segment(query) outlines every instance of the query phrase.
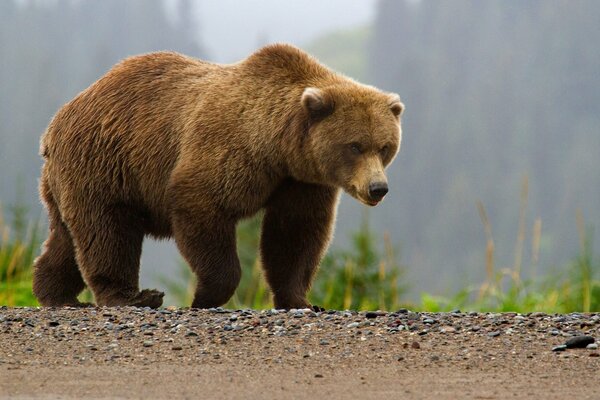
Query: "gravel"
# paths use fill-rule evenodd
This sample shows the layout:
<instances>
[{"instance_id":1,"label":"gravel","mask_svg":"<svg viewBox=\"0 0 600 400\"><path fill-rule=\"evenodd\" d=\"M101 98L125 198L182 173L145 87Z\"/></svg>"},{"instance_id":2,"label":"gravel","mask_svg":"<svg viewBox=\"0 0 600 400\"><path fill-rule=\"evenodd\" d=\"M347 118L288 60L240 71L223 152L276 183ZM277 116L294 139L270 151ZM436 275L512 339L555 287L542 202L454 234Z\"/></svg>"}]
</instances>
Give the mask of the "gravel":
<instances>
[{"instance_id":1,"label":"gravel","mask_svg":"<svg viewBox=\"0 0 600 400\"><path fill-rule=\"evenodd\" d=\"M304 370L309 367L310 378L322 374L321 382L331 379L332 372L341 369L349 376L365 368L373 372L372 380L390 368L402 368L403 374L426 374L430 371L434 380L441 374L430 368L445 368L451 373L481 371L496 372L506 369L523 371L524 379L534 371L544 374L588 371L590 376L576 375L591 382L600 366L600 358L594 338L600 337L600 315L575 313L566 315L462 312L458 309L450 313L422 313L403 309L392 312L375 311L359 312L349 310L316 312L312 310L226 310L218 307L205 310L170 307L158 310L131 307L113 308L0 308L0 374L24 368L49 368L82 367L141 368L146 366L189 367L225 365L234 370L248 366L255 374L270 366Z\"/></svg>"}]
</instances>

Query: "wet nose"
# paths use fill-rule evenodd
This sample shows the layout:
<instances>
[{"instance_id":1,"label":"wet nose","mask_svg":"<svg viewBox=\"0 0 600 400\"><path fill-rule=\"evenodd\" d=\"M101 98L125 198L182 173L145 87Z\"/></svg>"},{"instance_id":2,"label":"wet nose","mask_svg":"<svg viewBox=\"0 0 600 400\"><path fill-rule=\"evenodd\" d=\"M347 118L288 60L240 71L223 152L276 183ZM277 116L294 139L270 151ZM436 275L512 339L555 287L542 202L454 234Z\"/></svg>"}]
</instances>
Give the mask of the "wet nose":
<instances>
[{"instance_id":1,"label":"wet nose","mask_svg":"<svg viewBox=\"0 0 600 400\"><path fill-rule=\"evenodd\" d=\"M386 182L374 182L369 185L369 195L372 200L378 201L382 199L387 193L388 191L388 186Z\"/></svg>"}]
</instances>

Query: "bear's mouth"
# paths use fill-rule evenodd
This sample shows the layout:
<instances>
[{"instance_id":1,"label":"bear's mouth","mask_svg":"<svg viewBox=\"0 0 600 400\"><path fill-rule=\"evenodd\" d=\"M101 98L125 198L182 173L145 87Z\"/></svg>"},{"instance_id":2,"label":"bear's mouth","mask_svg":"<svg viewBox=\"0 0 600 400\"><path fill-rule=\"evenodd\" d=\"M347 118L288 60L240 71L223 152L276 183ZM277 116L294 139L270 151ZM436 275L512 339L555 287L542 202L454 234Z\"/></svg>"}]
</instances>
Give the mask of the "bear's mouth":
<instances>
[{"instance_id":1,"label":"bear's mouth","mask_svg":"<svg viewBox=\"0 0 600 400\"><path fill-rule=\"evenodd\" d=\"M378 205L380 201L381 200L377 201L368 199L369 200L365 199L359 198L359 202L360 201L365 204L373 207Z\"/></svg>"},{"instance_id":2,"label":"bear's mouth","mask_svg":"<svg viewBox=\"0 0 600 400\"><path fill-rule=\"evenodd\" d=\"M367 197L363 197L354 186L352 186L345 191L360 202L364 204L372 207L376 206L380 203L382 199L378 200L374 200Z\"/></svg>"}]
</instances>

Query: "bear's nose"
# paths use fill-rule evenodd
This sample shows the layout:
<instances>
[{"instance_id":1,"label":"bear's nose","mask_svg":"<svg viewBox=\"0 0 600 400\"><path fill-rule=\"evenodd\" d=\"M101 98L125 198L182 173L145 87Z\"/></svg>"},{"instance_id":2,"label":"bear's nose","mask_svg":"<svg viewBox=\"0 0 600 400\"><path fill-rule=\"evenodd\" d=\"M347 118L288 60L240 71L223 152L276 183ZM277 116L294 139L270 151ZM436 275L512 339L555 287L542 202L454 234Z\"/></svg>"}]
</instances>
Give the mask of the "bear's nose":
<instances>
[{"instance_id":1,"label":"bear's nose","mask_svg":"<svg viewBox=\"0 0 600 400\"><path fill-rule=\"evenodd\" d=\"M369 185L369 195L372 200L378 201L382 199L387 193L388 191L388 186L386 182L374 182Z\"/></svg>"}]
</instances>

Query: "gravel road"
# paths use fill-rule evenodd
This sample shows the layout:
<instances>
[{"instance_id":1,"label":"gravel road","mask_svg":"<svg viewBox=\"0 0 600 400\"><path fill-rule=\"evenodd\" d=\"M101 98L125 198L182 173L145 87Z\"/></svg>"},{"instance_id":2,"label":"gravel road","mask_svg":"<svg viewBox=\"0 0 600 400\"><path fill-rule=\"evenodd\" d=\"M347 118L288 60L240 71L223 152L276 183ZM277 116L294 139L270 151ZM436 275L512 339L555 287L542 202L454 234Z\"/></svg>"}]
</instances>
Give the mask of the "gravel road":
<instances>
[{"instance_id":1,"label":"gravel road","mask_svg":"<svg viewBox=\"0 0 600 400\"><path fill-rule=\"evenodd\" d=\"M417 313L402 309L394 313L334 311L316 313L309 310L276 311L224 310L113 308L0 308L0 398L149 398L314 399L317 395L329 399L363 398L367 399L400 398L431 399L510 399L533 398L556 399L600 399L599 371L600 355L593 338L600 337L600 314L549 315L541 313L523 315L511 313ZM569 341L569 349L560 346Z\"/></svg>"}]
</instances>

